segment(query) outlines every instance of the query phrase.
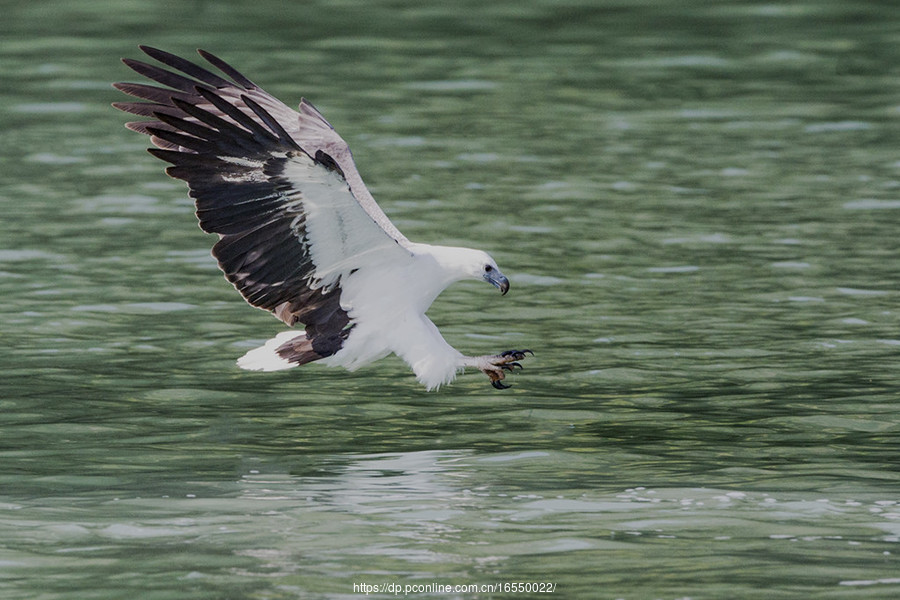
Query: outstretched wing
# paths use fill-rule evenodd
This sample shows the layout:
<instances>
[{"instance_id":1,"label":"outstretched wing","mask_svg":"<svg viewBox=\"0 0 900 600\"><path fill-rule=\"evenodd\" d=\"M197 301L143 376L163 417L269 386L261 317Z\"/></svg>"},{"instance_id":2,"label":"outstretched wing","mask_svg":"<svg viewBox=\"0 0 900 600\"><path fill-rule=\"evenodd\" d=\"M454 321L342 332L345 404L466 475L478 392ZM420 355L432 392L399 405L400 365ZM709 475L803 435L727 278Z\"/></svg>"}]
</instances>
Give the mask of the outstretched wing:
<instances>
[{"instance_id":1,"label":"outstretched wing","mask_svg":"<svg viewBox=\"0 0 900 600\"><path fill-rule=\"evenodd\" d=\"M202 50L200 54L231 80L225 78L180 57L142 45L145 53L179 73L128 58L124 62L135 71L167 87L125 83L114 84L117 89L148 102L115 103L117 109L154 119L126 124L132 130L152 136L152 154L172 164L166 173L188 182L202 230L220 235L212 251L226 277L250 304L272 312L287 324L303 323L317 359L337 352L349 332L350 319L340 303L341 281L357 270L409 258L408 240L394 227L366 189L354 165L349 148L317 110L304 100L298 113L277 100L220 59Z\"/></svg>"}]
</instances>

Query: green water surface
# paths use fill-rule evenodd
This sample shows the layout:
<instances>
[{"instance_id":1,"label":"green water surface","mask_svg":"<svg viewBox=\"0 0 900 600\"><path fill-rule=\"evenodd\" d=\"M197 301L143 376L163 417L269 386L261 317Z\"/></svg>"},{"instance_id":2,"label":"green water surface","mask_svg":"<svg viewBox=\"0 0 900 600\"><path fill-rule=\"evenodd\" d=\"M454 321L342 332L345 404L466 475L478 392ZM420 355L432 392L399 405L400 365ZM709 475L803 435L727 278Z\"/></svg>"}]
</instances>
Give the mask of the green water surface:
<instances>
[{"instance_id":1,"label":"green water surface","mask_svg":"<svg viewBox=\"0 0 900 600\"><path fill-rule=\"evenodd\" d=\"M900 594L900 62L900 14L893 2L513 1L163 2L162 0L2 2L0 56L0 597L6 599L363 599L362 586L501 586L408 595L423 598L779 599L890 598ZM535 354L499 393L477 372L429 395L395 357L351 374L314 365L279 373L247 373L235 367L235 358L283 329L278 320L246 305L217 270L182 183L170 179L109 103L122 99L109 82L136 79L118 58L137 55L140 42L187 54L201 46L223 57L290 105L308 96L348 140L370 189L399 228L415 241L479 247L492 253L513 284L507 297L476 283L457 284L429 312L451 343L469 355L529 346ZM503 583L550 582L553 593L503 592Z\"/></svg>"}]
</instances>

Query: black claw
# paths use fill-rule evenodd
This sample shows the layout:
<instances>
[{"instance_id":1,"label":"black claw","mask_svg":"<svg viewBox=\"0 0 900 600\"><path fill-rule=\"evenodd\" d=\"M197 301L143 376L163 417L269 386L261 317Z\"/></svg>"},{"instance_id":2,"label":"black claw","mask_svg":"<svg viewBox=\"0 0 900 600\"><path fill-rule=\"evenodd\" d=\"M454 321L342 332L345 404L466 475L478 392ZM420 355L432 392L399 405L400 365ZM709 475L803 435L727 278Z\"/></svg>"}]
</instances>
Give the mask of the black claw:
<instances>
[{"instance_id":1,"label":"black claw","mask_svg":"<svg viewBox=\"0 0 900 600\"><path fill-rule=\"evenodd\" d=\"M509 367L510 372L511 371L512 371L514 367L516 367L520 369L520 370L524 368L522 366L520 363L516 362L511 362L513 363L508 363L504 366Z\"/></svg>"},{"instance_id":2,"label":"black claw","mask_svg":"<svg viewBox=\"0 0 900 600\"><path fill-rule=\"evenodd\" d=\"M501 380L496 380L491 382L491 385L495 388L499 390L507 389L511 387L511 386L503 384Z\"/></svg>"},{"instance_id":3,"label":"black claw","mask_svg":"<svg viewBox=\"0 0 900 600\"><path fill-rule=\"evenodd\" d=\"M515 360L521 360L525 358L526 354L530 354L534 357L534 352L528 348L524 350L508 350L503 352L498 356L505 357L511 357Z\"/></svg>"}]
</instances>

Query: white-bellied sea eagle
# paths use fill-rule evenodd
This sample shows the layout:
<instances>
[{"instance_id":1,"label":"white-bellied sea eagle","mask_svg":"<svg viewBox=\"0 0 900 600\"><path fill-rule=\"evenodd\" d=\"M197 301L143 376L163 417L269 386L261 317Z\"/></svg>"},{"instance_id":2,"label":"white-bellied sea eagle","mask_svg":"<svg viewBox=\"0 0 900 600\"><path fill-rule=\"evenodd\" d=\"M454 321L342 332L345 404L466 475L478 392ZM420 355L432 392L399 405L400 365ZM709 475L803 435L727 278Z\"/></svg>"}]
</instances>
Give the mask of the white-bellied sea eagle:
<instances>
[{"instance_id":1,"label":"white-bellied sea eagle","mask_svg":"<svg viewBox=\"0 0 900 600\"><path fill-rule=\"evenodd\" d=\"M146 102L115 102L115 108L151 119L126 124L129 129L151 136L151 153L172 165L165 172L188 183L201 229L220 236L212 251L223 273L249 304L271 312L289 326L303 324L303 331L287 330L240 358L237 365L250 370L280 370L316 361L353 370L393 353L405 361L428 391L450 382L468 366L484 371L496 389L507 388L502 380L531 350L509 350L495 355L465 356L449 345L424 313L448 285L466 278L487 281L506 294L510 283L485 251L411 242L392 224L365 187L346 143L311 104L302 98L297 112L270 95L222 60L204 50L198 52L225 77L178 56L142 45L141 51L172 70L132 59L123 60L133 71L167 87L130 83L114 83L116 89Z\"/></svg>"}]
</instances>

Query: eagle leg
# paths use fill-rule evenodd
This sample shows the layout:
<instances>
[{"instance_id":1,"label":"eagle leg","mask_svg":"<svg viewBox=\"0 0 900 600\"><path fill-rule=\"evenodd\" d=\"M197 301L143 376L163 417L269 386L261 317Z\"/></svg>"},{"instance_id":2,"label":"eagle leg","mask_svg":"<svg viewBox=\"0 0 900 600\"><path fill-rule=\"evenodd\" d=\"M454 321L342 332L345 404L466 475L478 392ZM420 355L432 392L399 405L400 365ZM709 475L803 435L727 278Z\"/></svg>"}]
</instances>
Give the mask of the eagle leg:
<instances>
[{"instance_id":1,"label":"eagle leg","mask_svg":"<svg viewBox=\"0 0 900 600\"><path fill-rule=\"evenodd\" d=\"M524 359L527 354L534 355L533 351L527 350L507 350L497 355L477 357L474 361L476 367L488 376L493 387L497 389L506 389L512 387L501 382L505 377L504 371L512 372L516 368L522 369L523 367L518 361Z\"/></svg>"}]
</instances>

